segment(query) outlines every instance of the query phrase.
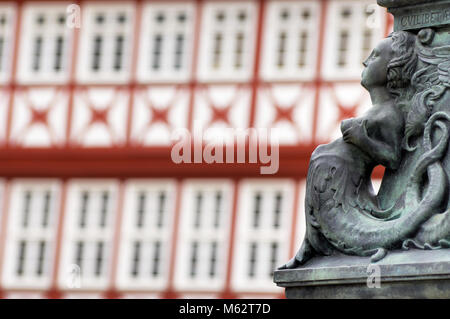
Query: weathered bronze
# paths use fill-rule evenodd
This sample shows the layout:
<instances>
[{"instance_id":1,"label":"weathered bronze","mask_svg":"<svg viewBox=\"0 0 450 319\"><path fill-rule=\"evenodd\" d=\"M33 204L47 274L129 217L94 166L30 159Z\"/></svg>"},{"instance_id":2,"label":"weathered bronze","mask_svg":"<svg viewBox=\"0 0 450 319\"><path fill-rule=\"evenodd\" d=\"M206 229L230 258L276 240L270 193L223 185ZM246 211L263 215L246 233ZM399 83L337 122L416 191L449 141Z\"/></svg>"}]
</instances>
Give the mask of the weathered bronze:
<instances>
[{"instance_id":1,"label":"weathered bronze","mask_svg":"<svg viewBox=\"0 0 450 319\"><path fill-rule=\"evenodd\" d=\"M378 0L379 4L388 7L395 16L395 32L380 42L365 62L361 84L370 94L373 106L363 117L344 120L341 125L342 137L329 144L319 146L312 155L308 172L305 204L306 224L306 234L302 245L295 257L279 269L291 269L299 267L314 256L331 255L338 252L350 255L370 256L373 263L385 257L390 250L427 249L450 249L450 207L449 194L450 152L448 148L450 119L450 1L390 0ZM378 195L374 193L371 180L372 170L378 165L383 165L386 170ZM430 13L425 23L418 23L417 12L421 14ZM438 15L434 14L438 8L442 9Z\"/></svg>"},{"instance_id":2,"label":"weathered bronze","mask_svg":"<svg viewBox=\"0 0 450 319\"><path fill-rule=\"evenodd\" d=\"M418 30L427 27L432 27L436 28L450 25L450 0L378 0L378 4L388 8L389 12L393 14L395 18L394 24L394 28L396 31L405 30Z\"/></svg>"}]
</instances>

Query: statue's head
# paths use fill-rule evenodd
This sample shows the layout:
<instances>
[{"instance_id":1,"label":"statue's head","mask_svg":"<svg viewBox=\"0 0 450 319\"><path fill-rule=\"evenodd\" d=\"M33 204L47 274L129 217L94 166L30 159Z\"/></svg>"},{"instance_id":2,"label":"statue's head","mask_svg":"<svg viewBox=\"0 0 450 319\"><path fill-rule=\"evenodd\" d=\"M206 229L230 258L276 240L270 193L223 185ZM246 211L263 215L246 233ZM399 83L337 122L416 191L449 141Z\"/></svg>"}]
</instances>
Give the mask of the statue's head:
<instances>
[{"instance_id":1,"label":"statue's head","mask_svg":"<svg viewBox=\"0 0 450 319\"><path fill-rule=\"evenodd\" d=\"M393 96L397 96L401 95L401 91L405 88L409 86L417 64L417 55L415 52L415 42L416 36L411 33L403 31L393 32L388 38L381 41L371 54L366 61L363 62L365 69L362 75L362 79L361 84L368 90L374 87L385 86Z\"/></svg>"},{"instance_id":2,"label":"statue's head","mask_svg":"<svg viewBox=\"0 0 450 319\"><path fill-rule=\"evenodd\" d=\"M392 47L394 54L393 59L389 62L387 76L388 81L387 83L387 87L392 94L396 96L400 96L403 89L409 87L411 83L411 80L416 70L418 60L418 56L415 49L416 36L412 33L405 31L399 31L391 34L390 37L392 40Z\"/></svg>"}]
</instances>

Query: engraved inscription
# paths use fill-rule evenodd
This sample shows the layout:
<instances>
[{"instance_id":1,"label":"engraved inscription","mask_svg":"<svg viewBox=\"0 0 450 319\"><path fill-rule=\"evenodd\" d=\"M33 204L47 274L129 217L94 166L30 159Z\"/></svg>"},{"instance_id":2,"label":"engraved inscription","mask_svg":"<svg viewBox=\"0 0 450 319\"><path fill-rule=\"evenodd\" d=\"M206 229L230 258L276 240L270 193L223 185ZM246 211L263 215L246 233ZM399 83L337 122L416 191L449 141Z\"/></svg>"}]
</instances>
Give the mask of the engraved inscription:
<instances>
[{"instance_id":1,"label":"engraved inscription","mask_svg":"<svg viewBox=\"0 0 450 319\"><path fill-rule=\"evenodd\" d=\"M413 14L398 17L397 24L404 30L412 28L416 28L426 26L430 26L446 24L450 24L450 8L445 10Z\"/></svg>"}]
</instances>

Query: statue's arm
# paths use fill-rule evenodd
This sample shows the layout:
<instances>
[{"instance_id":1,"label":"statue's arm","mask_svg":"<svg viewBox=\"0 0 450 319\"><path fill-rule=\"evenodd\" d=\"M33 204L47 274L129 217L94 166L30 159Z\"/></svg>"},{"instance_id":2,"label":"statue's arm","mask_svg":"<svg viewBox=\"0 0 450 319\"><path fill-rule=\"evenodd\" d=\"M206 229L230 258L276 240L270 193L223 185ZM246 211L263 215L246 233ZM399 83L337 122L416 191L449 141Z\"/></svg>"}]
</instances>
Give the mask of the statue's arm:
<instances>
[{"instance_id":1,"label":"statue's arm","mask_svg":"<svg viewBox=\"0 0 450 319\"><path fill-rule=\"evenodd\" d=\"M370 137L367 130L367 120L364 120L358 123L354 122L352 126L343 132L343 137L346 142L353 144L371 156L374 160L382 165L391 169L397 169L400 163L401 155L401 150L398 142L399 138L394 130L388 133L393 141L392 143L388 143L382 140Z\"/></svg>"}]
</instances>

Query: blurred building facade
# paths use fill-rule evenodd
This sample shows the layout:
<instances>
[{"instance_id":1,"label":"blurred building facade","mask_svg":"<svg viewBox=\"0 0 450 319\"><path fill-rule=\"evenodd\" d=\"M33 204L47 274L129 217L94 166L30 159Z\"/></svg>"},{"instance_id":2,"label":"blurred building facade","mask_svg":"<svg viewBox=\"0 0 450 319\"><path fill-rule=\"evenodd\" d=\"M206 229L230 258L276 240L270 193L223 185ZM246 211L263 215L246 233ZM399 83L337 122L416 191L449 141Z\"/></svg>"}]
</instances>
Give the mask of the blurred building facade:
<instances>
[{"instance_id":1,"label":"blurred building facade","mask_svg":"<svg viewBox=\"0 0 450 319\"><path fill-rule=\"evenodd\" d=\"M284 292L272 283L272 270L293 256L304 234L303 196L309 157L316 146L338 137L340 120L359 114L370 106L370 99L359 83L363 61L378 41L392 29L392 20L371 0L306 0L288 1L262 0L106 1L0 1L0 293L2 298L189 298L209 298L282 297ZM280 167L276 175L260 175L259 164L176 164L171 160L172 132L179 127L191 130L198 124L222 135L224 128L278 128L280 145Z\"/></svg>"}]
</instances>

